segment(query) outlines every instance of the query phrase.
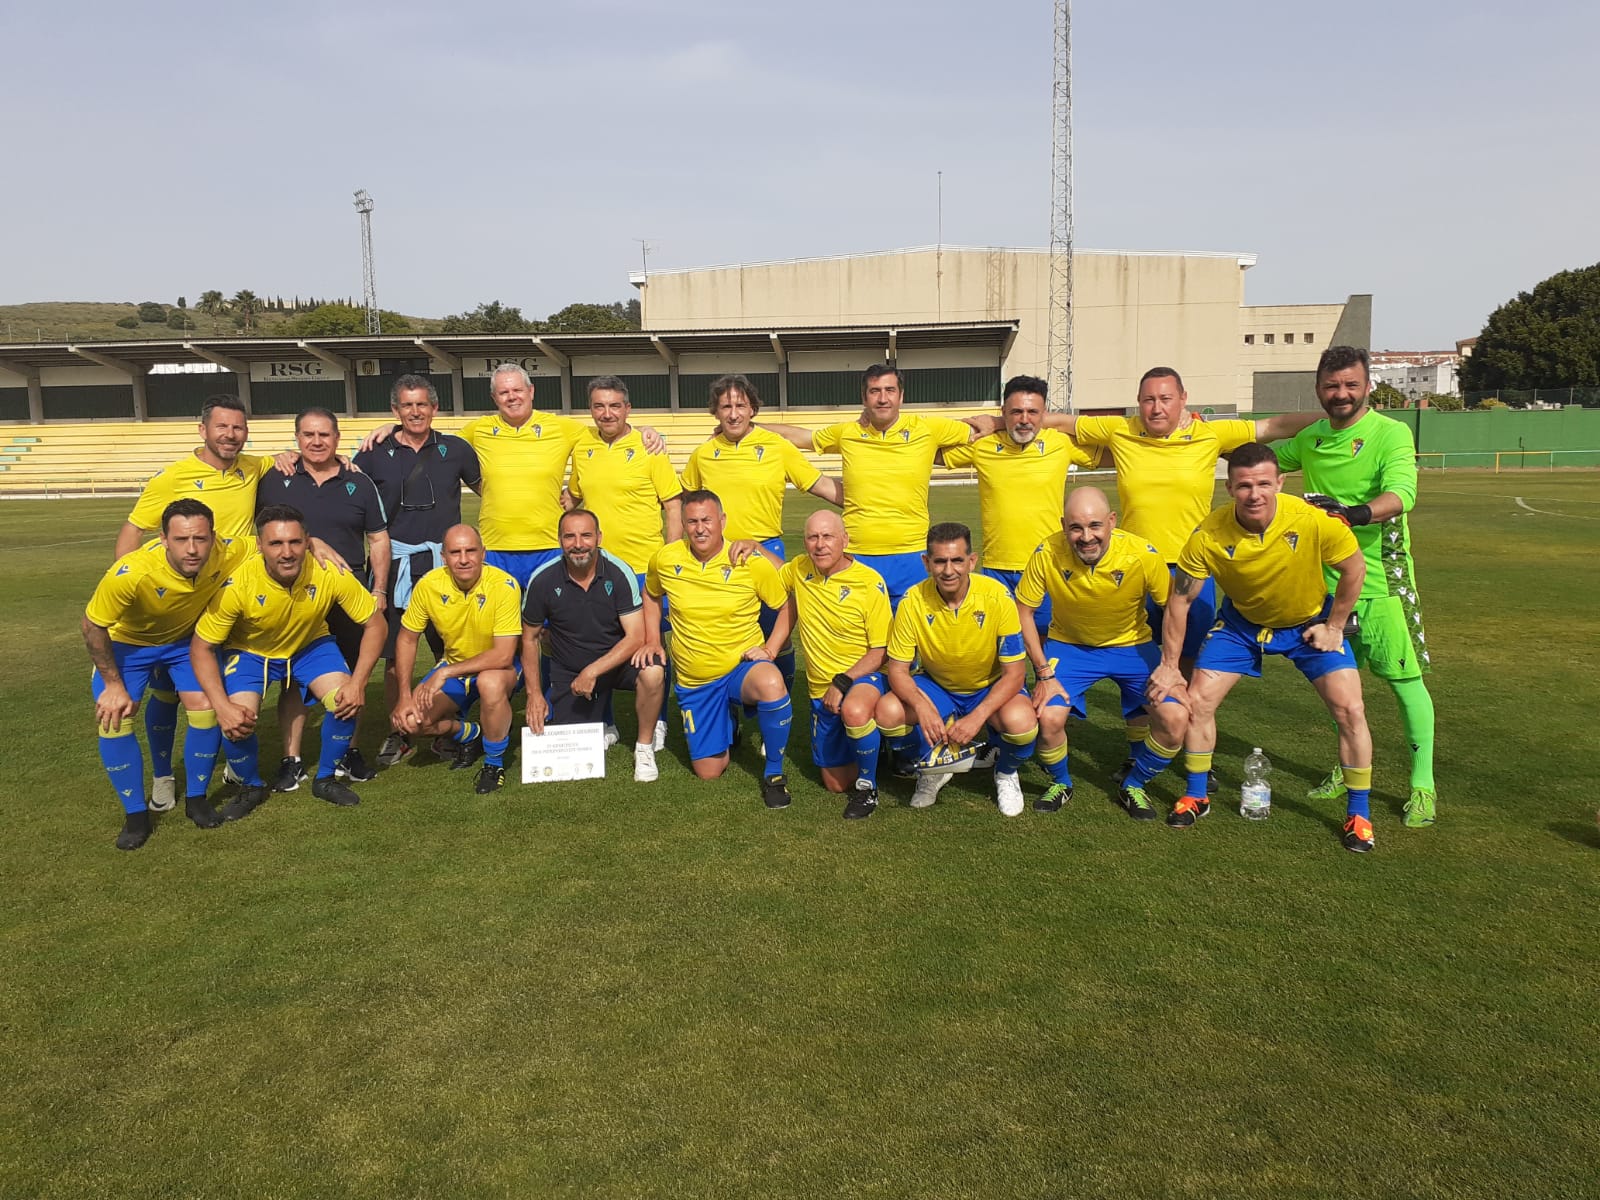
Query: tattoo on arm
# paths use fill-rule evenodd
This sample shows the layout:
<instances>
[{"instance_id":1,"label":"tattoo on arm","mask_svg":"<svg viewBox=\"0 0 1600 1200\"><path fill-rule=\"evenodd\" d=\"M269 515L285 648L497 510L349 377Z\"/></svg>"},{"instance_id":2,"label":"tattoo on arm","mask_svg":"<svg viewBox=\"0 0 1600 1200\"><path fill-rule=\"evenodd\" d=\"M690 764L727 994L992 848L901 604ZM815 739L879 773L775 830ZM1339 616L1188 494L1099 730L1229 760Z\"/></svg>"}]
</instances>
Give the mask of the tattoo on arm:
<instances>
[{"instance_id":1,"label":"tattoo on arm","mask_svg":"<svg viewBox=\"0 0 1600 1200\"><path fill-rule=\"evenodd\" d=\"M1179 595L1188 596L1198 592L1204 581L1196 578L1180 569L1176 571L1172 587Z\"/></svg>"}]
</instances>

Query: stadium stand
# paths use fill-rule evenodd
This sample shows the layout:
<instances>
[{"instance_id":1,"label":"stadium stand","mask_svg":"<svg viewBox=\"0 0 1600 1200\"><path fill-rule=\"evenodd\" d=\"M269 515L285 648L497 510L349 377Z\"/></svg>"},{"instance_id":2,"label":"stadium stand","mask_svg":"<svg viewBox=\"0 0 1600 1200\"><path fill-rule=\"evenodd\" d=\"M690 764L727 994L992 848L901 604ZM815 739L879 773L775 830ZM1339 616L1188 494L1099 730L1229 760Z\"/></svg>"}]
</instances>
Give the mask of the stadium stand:
<instances>
[{"instance_id":1,"label":"stadium stand","mask_svg":"<svg viewBox=\"0 0 1600 1200\"><path fill-rule=\"evenodd\" d=\"M0 498L133 494L158 471L199 444L195 421L101 421L11 426L0 433ZM681 471L694 447L713 433L710 419L704 410L670 412L634 410L634 424L657 427L667 439L674 468ZM292 417L252 418L247 451L269 455L294 446ZM814 428L858 416L859 408L832 410L762 410L766 419ZM366 414L353 418L340 416L342 450L352 453L365 434L387 418ZM931 412L959 418L976 412L994 412L994 406L908 407L908 411ZM434 425L445 432L457 432L471 417L441 414ZM810 455L823 470L837 471L837 456ZM971 470L936 472L936 477L971 479ZM586 412L572 415L587 420Z\"/></svg>"}]
</instances>

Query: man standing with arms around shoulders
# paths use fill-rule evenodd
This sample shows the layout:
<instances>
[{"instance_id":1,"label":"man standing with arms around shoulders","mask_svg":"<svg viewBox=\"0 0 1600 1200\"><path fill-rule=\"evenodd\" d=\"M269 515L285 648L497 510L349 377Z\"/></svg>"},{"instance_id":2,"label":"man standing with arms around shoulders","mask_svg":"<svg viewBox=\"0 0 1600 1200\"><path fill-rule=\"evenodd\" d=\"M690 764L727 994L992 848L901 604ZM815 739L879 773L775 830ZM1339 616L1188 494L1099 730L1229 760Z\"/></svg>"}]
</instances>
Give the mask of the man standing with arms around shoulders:
<instances>
[{"instance_id":1,"label":"man standing with arms around shoulders","mask_svg":"<svg viewBox=\"0 0 1600 1200\"><path fill-rule=\"evenodd\" d=\"M973 467L977 474L983 535L982 573L1003 583L1013 595L1031 556L1048 539L1060 531L1052 497L1064 497L1072 468L1091 469L1100 463L1101 451L1081 448L1068 434L1043 426L1048 409L1048 383L1038 378L1019 374L1005 383L1001 404L1001 427L994 433L942 452L943 463L951 468ZM1049 629L1051 602L1047 595L1034 610L1040 638Z\"/></svg>"},{"instance_id":2,"label":"man standing with arms around shoulders","mask_svg":"<svg viewBox=\"0 0 1600 1200\"><path fill-rule=\"evenodd\" d=\"M257 514L259 556L248 557L212 598L196 625L189 653L194 674L215 712L225 738L224 751L242 789L221 811L225 820L241 819L266 800L268 792L259 773L259 749L255 729L263 695L274 681L324 703L319 769L312 786L313 795L340 807L360 803L356 792L335 778L335 766L349 748L365 698L365 689L382 648L385 624L370 594L353 575L322 565L310 555L303 516L293 507L277 504ZM355 668L348 669L328 631L326 615L335 604L365 627ZM219 647L227 647L225 667L216 659Z\"/></svg>"},{"instance_id":3,"label":"man standing with arms around shoulders","mask_svg":"<svg viewBox=\"0 0 1600 1200\"><path fill-rule=\"evenodd\" d=\"M1016 603L1000 582L973 573L976 562L967 525L943 522L928 529L924 559L927 579L907 593L896 613L887 650L887 678L891 691L877 705L876 722L896 749L929 751L943 746L960 753L976 741L987 725L1001 738L994 770L998 807L1004 816L1021 815L1024 801L1017 769L1033 752L1039 725L1025 692L1025 655ZM919 808L930 806L950 775L921 773L910 805ZM912 665L919 660L922 671L913 675Z\"/></svg>"},{"instance_id":4,"label":"man standing with arms around shoulders","mask_svg":"<svg viewBox=\"0 0 1600 1200\"><path fill-rule=\"evenodd\" d=\"M447 736L458 746L450 770L468 770L481 754L485 760L475 783L475 794L490 795L503 785L515 694L522 686L522 664L516 659L520 634L520 588L507 572L486 563L482 539L473 527L459 524L446 531L443 540L445 565L428 572L414 585L397 643L395 663L401 695L390 719L394 729L408 736L431 734ZM430 621L444 642L441 660L414 690L412 686L419 637ZM473 707L482 702L481 724L467 719Z\"/></svg>"},{"instance_id":5,"label":"man standing with arms around shoulders","mask_svg":"<svg viewBox=\"0 0 1600 1200\"><path fill-rule=\"evenodd\" d=\"M1185 829L1210 812L1207 776L1216 742L1216 710L1241 677L1259 677L1264 653L1287 657L1317 690L1338 727L1340 762L1348 788L1342 845L1353 852L1370 852L1374 845L1369 806L1372 748L1355 661L1342 633L1363 587L1366 563L1347 524L1293 496L1281 494L1282 475L1271 447L1252 442L1233 452L1227 484L1231 501L1212 512L1183 546L1169 601L1160 665L1152 672L1148 697L1159 704L1184 683L1178 662L1193 600L1206 578L1215 577L1225 595L1217 621L1202 643L1188 687L1190 721L1185 740L1188 787L1167 819L1169 826ZM1326 565L1338 575L1336 591L1330 598L1322 571Z\"/></svg>"},{"instance_id":6,"label":"man standing with arms around shoulders","mask_svg":"<svg viewBox=\"0 0 1600 1200\"><path fill-rule=\"evenodd\" d=\"M634 780L643 783L659 778L652 737L664 703L666 674L661 661L635 666L632 658L646 645L647 608L659 612L653 601L647 607L631 567L601 548L601 529L595 514L579 507L564 514L560 523L562 558L538 570L530 581L522 606L522 658L528 676L527 726L536 734L543 733L547 724L578 724L602 721L614 690L634 691L638 731L634 752ZM540 647L546 642L550 649L551 693L548 703L542 691Z\"/></svg>"},{"instance_id":7,"label":"man standing with arms around shoulders","mask_svg":"<svg viewBox=\"0 0 1600 1200\"><path fill-rule=\"evenodd\" d=\"M1038 811L1056 811L1073 795L1066 728L1069 717L1086 719L1085 693L1098 681L1110 678L1120 689L1124 721L1146 718L1146 688L1161 657L1148 623L1146 604L1166 605L1171 585L1167 568L1154 545L1117 527L1116 514L1099 488L1083 486L1068 494L1059 529L1032 555L1016 591L1022 634L1037 679L1031 698L1040 723L1039 758L1053 784L1033 806ZM1187 712L1179 694L1151 707L1150 730L1134 755L1134 763L1121 783L1118 799L1131 818L1152 821L1157 814L1144 789L1178 754L1187 725ZM1041 602L1053 603L1048 642L1041 644L1034 620Z\"/></svg>"},{"instance_id":8,"label":"man standing with arms around shoulders","mask_svg":"<svg viewBox=\"0 0 1600 1200\"><path fill-rule=\"evenodd\" d=\"M299 455L292 474L267 479L258 489L258 504L287 504L304 515L308 535L321 539L343 559L368 588L380 613L385 609L391 553L385 509L373 479L339 461L339 419L327 408L313 407L296 416L295 434ZM276 792L294 791L306 775L299 758L307 709L293 690L280 691L278 711L285 755L272 785ZM337 607L327 614L329 630L348 667L355 669L365 629ZM335 776L363 783L375 777L354 741L335 769Z\"/></svg>"},{"instance_id":9,"label":"man standing with arms around shoulders","mask_svg":"<svg viewBox=\"0 0 1600 1200\"><path fill-rule=\"evenodd\" d=\"M1323 352L1316 374L1317 396L1326 416L1275 449L1284 471L1303 470L1306 500L1349 521L1366 562L1366 576L1349 639L1357 662L1388 683L1396 698L1411 751L1410 795L1404 811L1404 825L1417 829L1435 823L1436 793L1433 768L1435 721L1434 704L1422 677L1431 668L1411 554L1408 515L1417 501L1418 477L1412 433L1405 425L1370 408L1370 360L1366 349L1338 345ZM1337 764L1326 780L1308 795L1313 800L1337 800L1346 786Z\"/></svg>"},{"instance_id":10,"label":"man standing with arms around shoulders","mask_svg":"<svg viewBox=\"0 0 1600 1200\"><path fill-rule=\"evenodd\" d=\"M444 532L461 523L461 488L481 488L481 471L476 453L462 438L433 429L439 406L437 389L426 376L405 373L391 385L391 409L398 421L391 438L357 454L354 463L376 484L388 517L391 558L387 576L373 581L386 590L386 616L389 632L385 647L385 711L393 712L400 696L395 654L401 619L415 583L430 571L443 565ZM411 742L401 733L391 732L379 752L376 763L382 767L396 765L412 752ZM437 659L445 651L435 630L424 631Z\"/></svg>"},{"instance_id":11,"label":"man standing with arms around shoulders","mask_svg":"<svg viewBox=\"0 0 1600 1200\"><path fill-rule=\"evenodd\" d=\"M814 432L793 426L767 425L802 450L839 453L842 461L844 522L857 560L880 573L888 588L891 607L897 607L902 596L927 578L923 562L924 538L929 525L928 490L937 452L964 445L975 435L969 424L949 418L902 413L905 384L896 366L874 365L863 372L863 413L855 420L836 423Z\"/></svg>"},{"instance_id":12,"label":"man standing with arms around shoulders","mask_svg":"<svg viewBox=\"0 0 1600 1200\"><path fill-rule=\"evenodd\" d=\"M793 627L805 652L812 719L811 755L829 792L851 794L843 813L845 820L870 818L878 803L876 772L881 740L874 711L887 686L882 671L892 618L882 577L847 553L848 537L839 514L823 509L808 517L804 530L805 553L780 566L779 578L790 597L766 645L770 653L781 647ZM748 549L771 555L752 541L735 544L734 559Z\"/></svg>"},{"instance_id":13,"label":"man standing with arms around shoulders","mask_svg":"<svg viewBox=\"0 0 1600 1200\"><path fill-rule=\"evenodd\" d=\"M731 561L724 535L727 520L716 494L698 489L683 494L684 540L664 546L652 559L646 579L646 594L655 600L668 599L672 616L675 690L694 773L700 779L718 778L727 770L736 714L742 705L755 705L764 746L762 798L768 809L785 808L791 801L782 766L792 719L792 705L782 677L764 643L758 622L761 603L780 608L787 599L775 567L762 555L752 555L739 564ZM646 616L646 644L633 660L640 667L665 660L658 633Z\"/></svg>"},{"instance_id":14,"label":"man standing with arms around shoulders","mask_svg":"<svg viewBox=\"0 0 1600 1200\"><path fill-rule=\"evenodd\" d=\"M116 840L117 849L137 850L151 835L150 808L166 811L153 794L147 806L143 760L131 720L158 670L181 698L190 724L185 740L186 814L199 828L215 828L223 820L206 798L221 738L215 715L189 665L189 647L195 621L216 592L249 551L251 543L239 538L223 544L213 536L211 510L201 502L187 497L169 503L161 516L161 538L117 559L98 585L82 618L82 633L95 669L91 680L102 761L125 812L125 823Z\"/></svg>"}]
</instances>

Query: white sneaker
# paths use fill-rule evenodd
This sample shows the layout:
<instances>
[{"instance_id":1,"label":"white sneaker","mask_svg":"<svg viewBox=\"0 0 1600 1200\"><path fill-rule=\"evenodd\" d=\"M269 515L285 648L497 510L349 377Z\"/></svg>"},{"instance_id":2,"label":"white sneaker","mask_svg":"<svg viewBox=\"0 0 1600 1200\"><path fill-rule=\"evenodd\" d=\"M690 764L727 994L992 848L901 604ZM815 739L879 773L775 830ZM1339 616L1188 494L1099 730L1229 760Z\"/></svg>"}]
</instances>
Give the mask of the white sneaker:
<instances>
[{"instance_id":1,"label":"white sneaker","mask_svg":"<svg viewBox=\"0 0 1600 1200\"><path fill-rule=\"evenodd\" d=\"M243 786L243 779L235 772L230 763L224 757L223 762L223 779L225 784Z\"/></svg>"},{"instance_id":2,"label":"white sneaker","mask_svg":"<svg viewBox=\"0 0 1600 1200\"><path fill-rule=\"evenodd\" d=\"M948 772L940 774L922 774L918 776L914 792L909 805L914 808L925 808L933 805L938 794L952 777Z\"/></svg>"},{"instance_id":3,"label":"white sneaker","mask_svg":"<svg viewBox=\"0 0 1600 1200\"><path fill-rule=\"evenodd\" d=\"M972 764L974 770L994 770L998 756L998 747L990 744L977 751Z\"/></svg>"},{"instance_id":4,"label":"white sneaker","mask_svg":"<svg viewBox=\"0 0 1600 1200\"><path fill-rule=\"evenodd\" d=\"M1005 772L995 771L994 778L996 786L998 806L1002 815L1009 817L1021 815L1024 809L1024 798L1018 774L1014 772Z\"/></svg>"},{"instance_id":5,"label":"white sneaker","mask_svg":"<svg viewBox=\"0 0 1600 1200\"><path fill-rule=\"evenodd\" d=\"M617 726L613 724L607 724L604 728L604 748L609 749L619 743L620 739L620 732Z\"/></svg>"},{"instance_id":6,"label":"white sneaker","mask_svg":"<svg viewBox=\"0 0 1600 1200\"><path fill-rule=\"evenodd\" d=\"M175 805L175 776L154 777L147 807L152 811L163 812L172 810Z\"/></svg>"},{"instance_id":7,"label":"white sneaker","mask_svg":"<svg viewBox=\"0 0 1600 1200\"><path fill-rule=\"evenodd\" d=\"M658 752L663 750L667 736L667 723L665 719L658 719L655 725L652 745L652 749Z\"/></svg>"},{"instance_id":8,"label":"white sneaker","mask_svg":"<svg viewBox=\"0 0 1600 1200\"><path fill-rule=\"evenodd\" d=\"M636 744L634 751L634 773L633 777L636 782L652 782L658 779L659 773L655 758L654 748L646 744Z\"/></svg>"}]
</instances>

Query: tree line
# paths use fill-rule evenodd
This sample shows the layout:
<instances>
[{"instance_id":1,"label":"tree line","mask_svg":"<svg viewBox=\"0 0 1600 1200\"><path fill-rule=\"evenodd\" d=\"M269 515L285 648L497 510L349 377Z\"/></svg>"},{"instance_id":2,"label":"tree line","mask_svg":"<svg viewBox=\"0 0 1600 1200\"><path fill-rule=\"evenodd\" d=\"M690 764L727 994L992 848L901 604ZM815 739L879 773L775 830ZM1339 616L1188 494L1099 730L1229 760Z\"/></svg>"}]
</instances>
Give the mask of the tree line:
<instances>
[{"instance_id":1,"label":"tree line","mask_svg":"<svg viewBox=\"0 0 1600 1200\"><path fill-rule=\"evenodd\" d=\"M225 321L238 333L257 332L266 313L287 318L287 332L307 336L349 336L367 333L365 309L350 298L336 299L262 297L247 288L228 296L218 289L202 292L192 311L183 295L170 307L155 301L140 302L137 313L116 321L117 326L134 330L142 324L163 324L175 330L201 331L193 313L205 315L214 334ZM498 299L465 312L444 317L438 329L443 333L623 332L640 329L641 311L638 299L612 303L572 303L540 320L525 319L519 307L503 305ZM412 321L392 310L380 310L380 328L383 333L413 333Z\"/></svg>"}]
</instances>

